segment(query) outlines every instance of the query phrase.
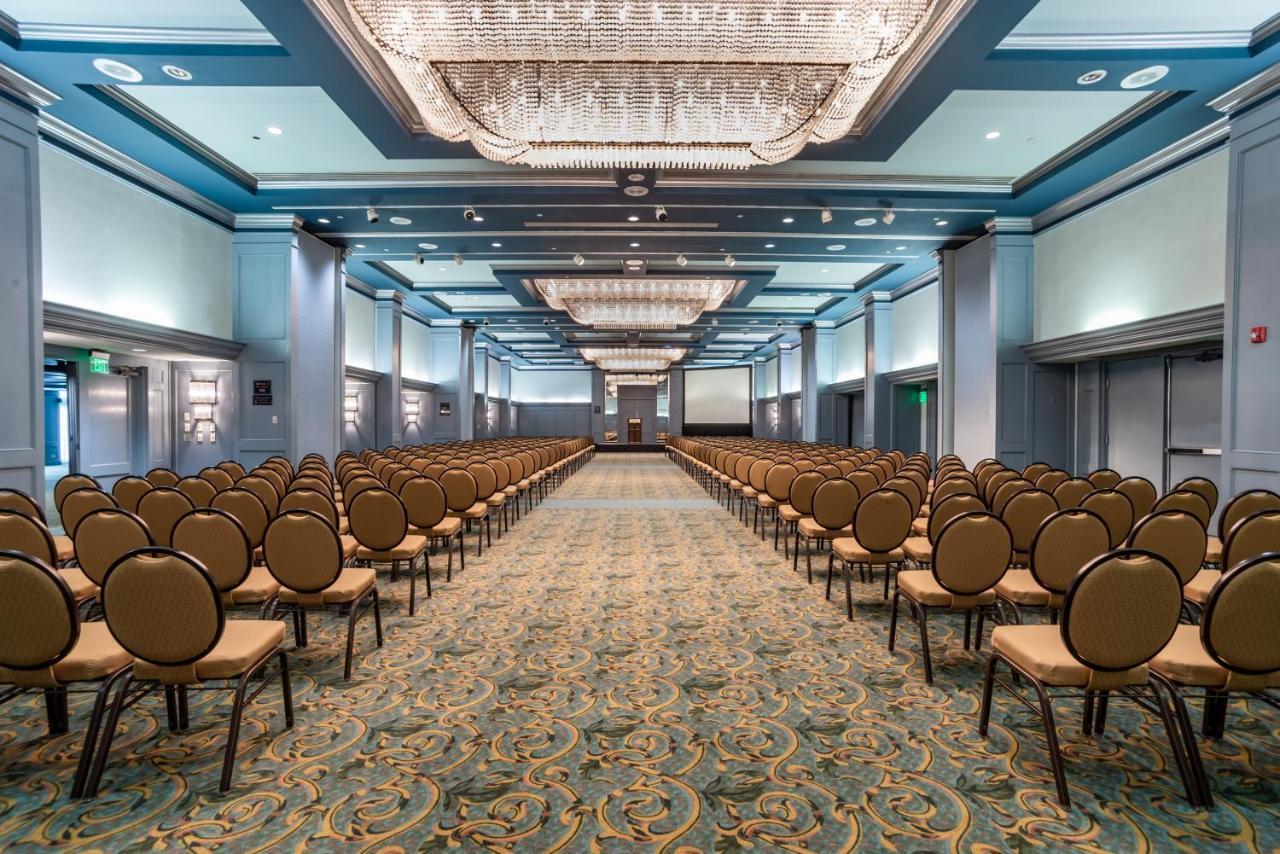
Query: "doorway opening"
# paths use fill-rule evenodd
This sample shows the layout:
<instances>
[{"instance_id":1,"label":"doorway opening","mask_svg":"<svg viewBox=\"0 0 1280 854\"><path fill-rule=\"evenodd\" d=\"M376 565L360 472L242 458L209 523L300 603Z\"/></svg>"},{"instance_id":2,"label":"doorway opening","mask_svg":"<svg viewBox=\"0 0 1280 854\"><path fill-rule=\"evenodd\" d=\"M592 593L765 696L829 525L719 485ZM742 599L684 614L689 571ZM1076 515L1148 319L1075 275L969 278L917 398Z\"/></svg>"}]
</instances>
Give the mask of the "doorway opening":
<instances>
[{"instance_id":1,"label":"doorway opening","mask_svg":"<svg viewBox=\"0 0 1280 854\"><path fill-rule=\"evenodd\" d=\"M49 524L56 527L59 523L52 496L57 481L75 468L74 461L75 450L73 426L75 422L73 408L74 404L75 364L67 361L45 358L43 372L44 444L44 470L45 490L44 503Z\"/></svg>"}]
</instances>

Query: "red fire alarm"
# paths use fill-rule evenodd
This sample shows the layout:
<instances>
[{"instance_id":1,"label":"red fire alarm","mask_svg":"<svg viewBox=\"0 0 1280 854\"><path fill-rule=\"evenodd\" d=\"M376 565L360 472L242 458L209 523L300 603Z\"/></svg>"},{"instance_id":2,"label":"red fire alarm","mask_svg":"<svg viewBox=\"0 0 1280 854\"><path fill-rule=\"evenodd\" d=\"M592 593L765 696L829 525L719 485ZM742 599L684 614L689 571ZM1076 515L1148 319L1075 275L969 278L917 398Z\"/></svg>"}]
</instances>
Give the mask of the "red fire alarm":
<instances>
[{"instance_id":1,"label":"red fire alarm","mask_svg":"<svg viewBox=\"0 0 1280 854\"><path fill-rule=\"evenodd\" d=\"M1266 342L1267 338L1268 326L1256 326L1251 329L1250 338L1251 343L1258 344Z\"/></svg>"}]
</instances>

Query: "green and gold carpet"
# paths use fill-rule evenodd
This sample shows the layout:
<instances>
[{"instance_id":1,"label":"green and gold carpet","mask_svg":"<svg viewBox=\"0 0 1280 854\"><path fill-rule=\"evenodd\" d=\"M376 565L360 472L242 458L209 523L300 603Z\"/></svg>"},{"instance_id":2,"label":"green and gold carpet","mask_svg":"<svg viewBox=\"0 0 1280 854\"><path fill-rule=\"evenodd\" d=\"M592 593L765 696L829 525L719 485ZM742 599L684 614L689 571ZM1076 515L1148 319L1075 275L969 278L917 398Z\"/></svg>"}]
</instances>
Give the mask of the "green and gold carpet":
<instances>
[{"instance_id":1,"label":"green and gold carpet","mask_svg":"<svg viewBox=\"0 0 1280 854\"><path fill-rule=\"evenodd\" d=\"M1280 748L1274 711L1233 704L1227 738L1204 746L1218 808L1209 813L1188 808L1157 721L1130 705L1115 701L1104 736L1082 737L1078 702L1057 706L1074 809L1057 805L1039 721L1009 697L998 697L989 739L976 733L983 655L962 651L957 622L931 619L937 684L925 685L910 622L896 655L886 651L888 612L875 585L857 585L856 621L756 537L659 455L601 455L477 559L470 539L467 569L447 585L437 566L435 596L407 617L407 583L381 578L388 637L381 651L362 633L353 681L341 681L342 620L313 615L311 646L292 654L298 724L284 732L277 690L266 691L246 714L234 789L226 798L216 794L229 700L209 694L193 705L190 731L169 733L159 696L126 713L97 800L68 799L88 701L73 702L71 735L49 738L38 697L0 707L0 843L9 851L51 846L112 851L170 848L286 851L482 849L532 851L851 850L1007 850L1039 844L1106 851L1272 849L1280 844Z\"/></svg>"}]
</instances>

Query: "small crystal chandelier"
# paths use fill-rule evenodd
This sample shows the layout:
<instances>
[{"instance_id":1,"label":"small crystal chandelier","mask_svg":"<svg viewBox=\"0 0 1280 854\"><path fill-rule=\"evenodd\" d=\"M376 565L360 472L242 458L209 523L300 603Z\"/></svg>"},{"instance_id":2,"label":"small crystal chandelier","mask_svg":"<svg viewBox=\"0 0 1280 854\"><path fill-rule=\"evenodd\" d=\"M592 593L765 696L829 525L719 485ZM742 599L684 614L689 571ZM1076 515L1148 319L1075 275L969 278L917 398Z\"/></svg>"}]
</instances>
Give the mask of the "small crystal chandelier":
<instances>
[{"instance_id":1,"label":"small crystal chandelier","mask_svg":"<svg viewBox=\"0 0 1280 854\"><path fill-rule=\"evenodd\" d=\"M639 374L635 373L611 373L606 375L606 385L612 389L622 385L641 386L657 386L666 380L666 375L654 373Z\"/></svg>"},{"instance_id":2,"label":"small crystal chandelier","mask_svg":"<svg viewBox=\"0 0 1280 854\"><path fill-rule=\"evenodd\" d=\"M841 139L853 130L879 88L921 36L940 6L956 6L953 0L483 0L328 0L339 12L341 23L378 55L428 131L449 141L469 140L483 156L496 161L546 167L740 168L789 160L809 144Z\"/></svg>"},{"instance_id":3,"label":"small crystal chandelier","mask_svg":"<svg viewBox=\"0 0 1280 854\"><path fill-rule=\"evenodd\" d=\"M654 372L667 370L673 362L678 361L684 357L687 351L683 348L664 347L659 348L602 347L604 348L580 348L581 354L585 360L592 362L605 371L616 372Z\"/></svg>"},{"instance_id":4,"label":"small crystal chandelier","mask_svg":"<svg viewBox=\"0 0 1280 854\"><path fill-rule=\"evenodd\" d=\"M576 323L600 329L669 330L694 323L704 311L715 311L740 283L734 279L592 278L534 279L534 287L550 308L566 311Z\"/></svg>"}]
</instances>

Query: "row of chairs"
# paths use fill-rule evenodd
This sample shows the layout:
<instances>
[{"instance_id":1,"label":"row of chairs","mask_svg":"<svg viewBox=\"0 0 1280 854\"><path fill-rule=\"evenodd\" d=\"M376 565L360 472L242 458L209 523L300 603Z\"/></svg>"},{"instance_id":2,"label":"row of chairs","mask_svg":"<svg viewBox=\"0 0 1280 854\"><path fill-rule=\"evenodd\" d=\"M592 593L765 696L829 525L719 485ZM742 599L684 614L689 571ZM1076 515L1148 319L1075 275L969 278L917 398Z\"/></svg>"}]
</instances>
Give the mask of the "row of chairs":
<instances>
[{"instance_id":1,"label":"row of chairs","mask_svg":"<svg viewBox=\"0 0 1280 854\"><path fill-rule=\"evenodd\" d=\"M1215 485L1203 478L1184 480L1162 497L1150 482L1104 469L1078 479L1038 462L1017 473L991 459L969 470L955 457L942 457L920 496L920 474L929 474L927 457L737 440L680 442L674 452L706 481L724 481L724 451L753 455L759 483L790 478L789 517L808 511L795 525L803 537L828 543L828 596L834 562L842 564L849 619L853 616L848 564L868 572L883 566L887 597L890 573L896 570L888 647L894 649L900 600L906 602L919 627L926 680L933 681L926 616L933 611L961 612L965 615L964 646L969 649L974 615L978 616L974 647L981 648L984 619L995 622L979 726L986 734L993 686L999 683L1023 700L1015 685L995 674L1003 664L1035 688L1038 703L1027 703L1044 718L1059 800L1069 803L1049 692L1075 688L1085 699L1085 732L1102 732L1108 698L1114 694L1133 698L1162 718L1190 802L1211 807L1212 797L1184 699L1192 688L1207 692L1202 734L1213 737L1223 734L1228 695L1238 691L1275 705L1266 689L1280 680L1280 635L1270 625L1270 615L1280 603L1280 496L1262 489L1237 494L1221 509L1215 538L1206 531L1219 499ZM857 471L868 471L879 484L863 493ZM837 465L845 459L858 467L843 474L819 468ZM812 469L793 473L799 461L820 459ZM1027 623L1025 618L1038 610L1049 622Z\"/></svg>"},{"instance_id":2,"label":"row of chairs","mask_svg":"<svg viewBox=\"0 0 1280 854\"><path fill-rule=\"evenodd\" d=\"M62 520L71 522L70 549L59 551L38 503L15 491L0 494L0 647L0 703L34 690L43 692L51 733L69 731L68 695L89 691L96 695L72 789L73 797L96 795L120 713L151 693L163 692L170 729L188 727L188 691L228 687L234 697L219 791L229 791L243 707L279 676L287 728L294 723L282 617L292 617L296 647L307 645L307 613L318 610L337 611L347 620L344 678L351 678L356 624L369 613L374 619L377 646L384 644L375 568L351 564L410 563L410 614L413 610L413 561L437 541L461 540L462 513L451 509L439 472L414 471L412 477L398 478L387 458L426 455L427 449L392 449L340 455L332 469L320 455L307 455L297 466L277 457L248 472L230 460L197 476L214 487L198 507L173 473L156 469L122 489L118 482L109 495L93 480L77 474L56 484L53 495ZM587 439L441 445L451 454L532 454L540 492L582 464L593 448ZM78 596L71 583L81 575L88 586ZM236 610L251 610L251 619L226 619ZM355 483L372 474L378 486Z\"/></svg>"}]
</instances>

